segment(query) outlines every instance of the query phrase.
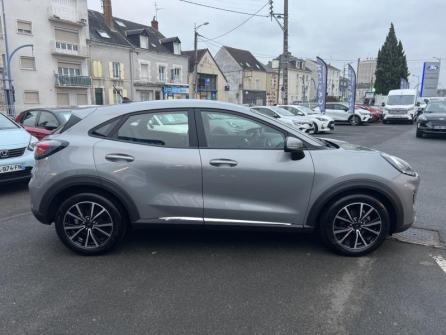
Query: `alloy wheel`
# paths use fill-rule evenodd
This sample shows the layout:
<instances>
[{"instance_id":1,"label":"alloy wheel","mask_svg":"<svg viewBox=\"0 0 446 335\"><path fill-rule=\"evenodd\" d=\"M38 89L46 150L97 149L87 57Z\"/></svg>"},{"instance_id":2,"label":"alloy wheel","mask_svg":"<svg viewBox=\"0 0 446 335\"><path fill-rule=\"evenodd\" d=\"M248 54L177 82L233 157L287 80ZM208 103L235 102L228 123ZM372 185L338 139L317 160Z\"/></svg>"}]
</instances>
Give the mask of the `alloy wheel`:
<instances>
[{"instance_id":1,"label":"alloy wheel","mask_svg":"<svg viewBox=\"0 0 446 335\"><path fill-rule=\"evenodd\" d=\"M335 241L339 246L348 251L359 252L367 249L373 246L376 242L381 234L383 225L381 217L377 209L371 205L363 202L355 202L342 207L335 216L332 227Z\"/></svg>"},{"instance_id":2,"label":"alloy wheel","mask_svg":"<svg viewBox=\"0 0 446 335\"><path fill-rule=\"evenodd\" d=\"M96 202L88 201L79 202L70 207L66 212L63 219L63 228L66 235L71 242L77 247L84 249L93 249L102 247L108 242L112 235L114 226L112 216L106 208Z\"/></svg>"}]
</instances>

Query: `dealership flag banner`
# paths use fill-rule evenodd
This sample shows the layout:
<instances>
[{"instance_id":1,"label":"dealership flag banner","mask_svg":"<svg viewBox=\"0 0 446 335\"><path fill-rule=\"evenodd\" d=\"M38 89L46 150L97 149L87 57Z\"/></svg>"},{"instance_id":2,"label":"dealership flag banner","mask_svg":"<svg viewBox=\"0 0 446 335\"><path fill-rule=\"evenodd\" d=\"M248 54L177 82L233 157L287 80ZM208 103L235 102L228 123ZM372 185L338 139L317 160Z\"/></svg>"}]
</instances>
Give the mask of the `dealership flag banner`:
<instances>
[{"instance_id":1,"label":"dealership flag banner","mask_svg":"<svg viewBox=\"0 0 446 335\"><path fill-rule=\"evenodd\" d=\"M355 109L356 89L356 74L351 64L348 64L348 80L349 78L348 87L348 97L349 109L349 113L354 113Z\"/></svg>"},{"instance_id":2,"label":"dealership flag banner","mask_svg":"<svg viewBox=\"0 0 446 335\"><path fill-rule=\"evenodd\" d=\"M408 89L410 88L409 83L406 79L402 78L400 80L400 89Z\"/></svg>"},{"instance_id":3,"label":"dealership flag banner","mask_svg":"<svg viewBox=\"0 0 446 335\"><path fill-rule=\"evenodd\" d=\"M320 110L321 114L325 114L326 104L327 81L327 65L324 60L323 60L319 57L317 57L318 71L318 103Z\"/></svg>"}]
</instances>

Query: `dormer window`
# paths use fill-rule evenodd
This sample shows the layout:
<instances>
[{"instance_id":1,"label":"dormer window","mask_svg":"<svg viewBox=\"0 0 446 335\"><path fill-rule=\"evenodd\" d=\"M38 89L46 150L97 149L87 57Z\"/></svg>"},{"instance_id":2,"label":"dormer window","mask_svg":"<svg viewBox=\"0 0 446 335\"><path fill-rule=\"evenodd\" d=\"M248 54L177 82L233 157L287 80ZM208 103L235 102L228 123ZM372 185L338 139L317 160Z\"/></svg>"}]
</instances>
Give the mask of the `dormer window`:
<instances>
[{"instance_id":1,"label":"dormer window","mask_svg":"<svg viewBox=\"0 0 446 335\"><path fill-rule=\"evenodd\" d=\"M121 27L126 28L126 26L122 21L116 20L114 21Z\"/></svg>"},{"instance_id":2,"label":"dormer window","mask_svg":"<svg viewBox=\"0 0 446 335\"><path fill-rule=\"evenodd\" d=\"M111 39L109 38L111 38L109 34L106 32L102 30L97 30L97 33L103 38Z\"/></svg>"},{"instance_id":3,"label":"dormer window","mask_svg":"<svg viewBox=\"0 0 446 335\"><path fill-rule=\"evenodd\" d=\"M173 45L173 51L175 55L180 55L181 53L181 44L177 42L174 42Z\"/></svg>"},{"instance_id":4,"label":"dormer window","mask_svg":"<svg viewBox=\"0 0 446 335\"><path fill-rule=\"evenodd\" d=\"M149 47L149 40L148 36L142 35L140 35L140 47L146 49L150 48Z\"/></svg>"}]
</instances>

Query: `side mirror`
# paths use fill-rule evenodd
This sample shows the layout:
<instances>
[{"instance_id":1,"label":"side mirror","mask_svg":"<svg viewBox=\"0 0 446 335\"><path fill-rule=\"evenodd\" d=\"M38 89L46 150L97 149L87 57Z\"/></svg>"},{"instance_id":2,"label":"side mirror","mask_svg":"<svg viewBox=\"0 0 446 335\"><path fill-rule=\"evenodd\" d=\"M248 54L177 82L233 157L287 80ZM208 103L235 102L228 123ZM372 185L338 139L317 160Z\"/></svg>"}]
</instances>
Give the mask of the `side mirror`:
<instances>
[{"instance_id":1,"label":"side mirror","mask_svg":"<svg viewBox=\"0 0 446 335\"><path fill-rule=\"evenodd\" d=\"M281 117L279 115L275 113L274 115L274 119L275 118L277 119Z\"/></svg>"},{"instance_id":2,"label":"side mirror","mask_svg":"<svg viewBox=\"0 0 446 335\"><path fill-rule=\"evenodd\" d=\"M383 107L385 107L385 103L383 101L381 105Z\"/></svg>"},{"instance_id":3,"label":"side mirror","mask_svg":"<svg viewBox=\"0 0 446 335\"><path fill-rule=\"evenodd\" d=\"M286 152L290 152L293 160L297 160L301 159L305 157L304 150L304 146L303 142L299 139L295 137L290 136L286 138L286 139L284 151Z\"/></svg>"}]
</instances>

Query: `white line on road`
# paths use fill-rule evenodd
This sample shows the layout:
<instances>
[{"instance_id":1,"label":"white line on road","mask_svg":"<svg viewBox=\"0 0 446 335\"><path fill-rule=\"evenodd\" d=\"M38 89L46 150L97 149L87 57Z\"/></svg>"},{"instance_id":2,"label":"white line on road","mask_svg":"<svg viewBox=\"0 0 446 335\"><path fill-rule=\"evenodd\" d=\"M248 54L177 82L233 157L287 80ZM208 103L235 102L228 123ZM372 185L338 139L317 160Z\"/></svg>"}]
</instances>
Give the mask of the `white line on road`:
<instances>
[{"instance_id":1,"label":"white line on road","mask_svg":"<svg viewBox=\"0 0 446 335\"><path fill-rule=\"evenodd\" d=\"M446 261L442 256L438 255L439 256L433 256L434 259L439 266L443 271L444 272L446 273Z\"/></svg>"}]
</instances>

